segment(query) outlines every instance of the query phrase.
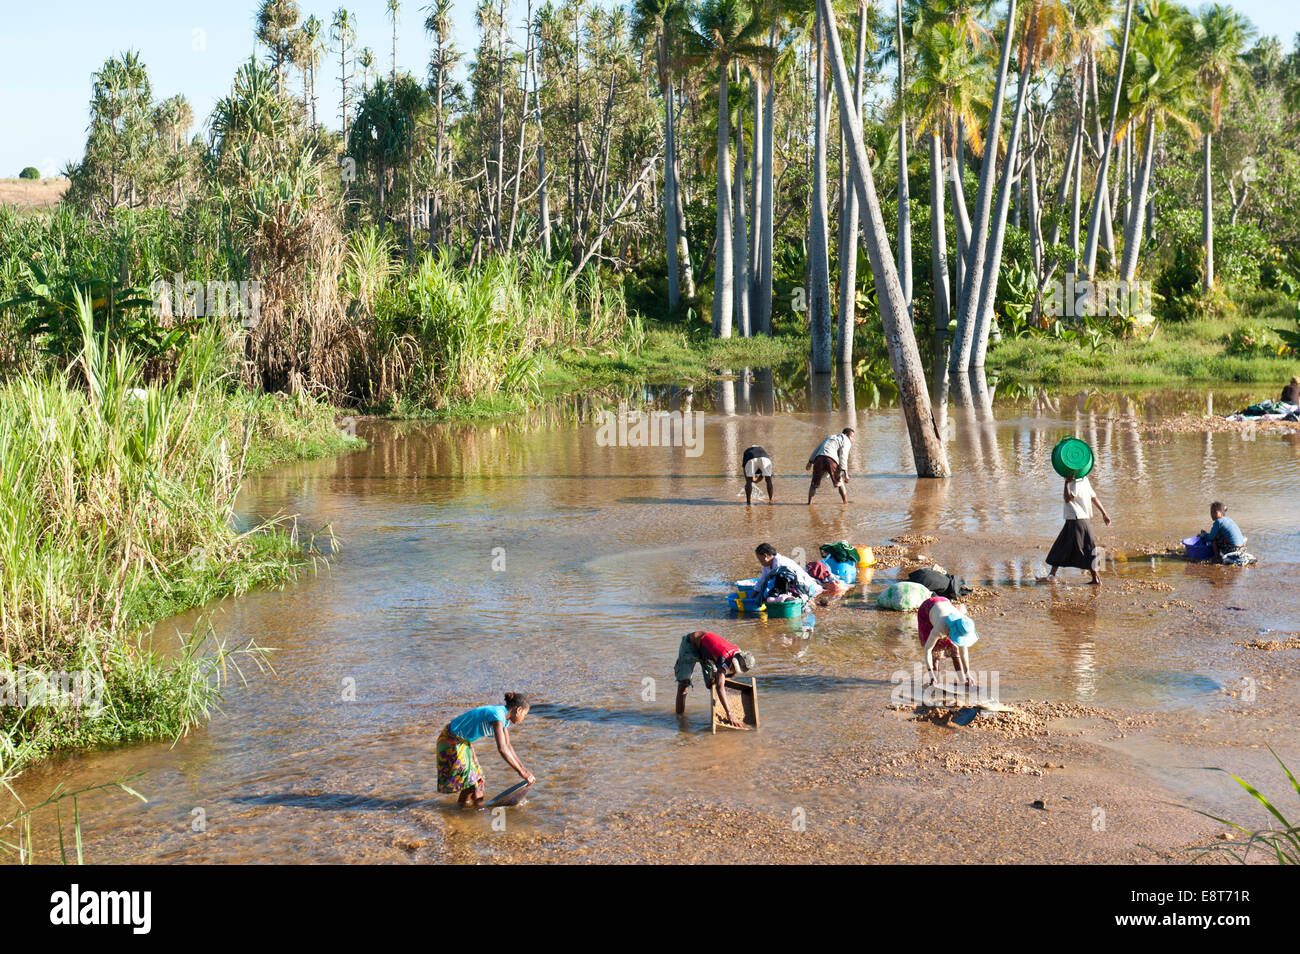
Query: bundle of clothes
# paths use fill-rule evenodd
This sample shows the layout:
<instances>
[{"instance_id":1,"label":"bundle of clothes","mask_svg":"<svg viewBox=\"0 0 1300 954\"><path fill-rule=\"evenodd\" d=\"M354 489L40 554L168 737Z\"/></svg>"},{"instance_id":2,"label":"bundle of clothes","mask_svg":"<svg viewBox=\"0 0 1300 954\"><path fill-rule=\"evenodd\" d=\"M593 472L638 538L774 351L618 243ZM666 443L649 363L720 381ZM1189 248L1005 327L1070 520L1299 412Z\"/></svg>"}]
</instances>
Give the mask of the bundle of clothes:
<instances>
[{"instance_id":1,"label":"bundle of clothes","mask_svg":"<svg viewBox=\"0 0 1300 954\"><path fill-rule=\"evenodd\" d=\"M1293 422L1300 421L1300 404L1286 401L1277 401L1267 400L1252 405L1233 414L1227 415L1225 419L1229 421L1240 422L1254 420L1287 421Z\"/></svg>"}]
</instances>

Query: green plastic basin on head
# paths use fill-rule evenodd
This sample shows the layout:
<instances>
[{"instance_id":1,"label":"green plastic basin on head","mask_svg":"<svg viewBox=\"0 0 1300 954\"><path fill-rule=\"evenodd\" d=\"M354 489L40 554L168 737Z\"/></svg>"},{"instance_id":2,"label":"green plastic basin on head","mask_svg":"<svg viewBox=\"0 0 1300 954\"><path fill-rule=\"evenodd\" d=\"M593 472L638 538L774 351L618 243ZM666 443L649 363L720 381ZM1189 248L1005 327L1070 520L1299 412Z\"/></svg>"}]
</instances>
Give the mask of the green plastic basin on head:
<instances>
[{"instance_id":1,"label":"green plastic basin on head","mask_svg":"<svg viewBox=\"0 0 1300 954\"><path fill-rule=\"evenodd\" d=\"M1086 477L1094 467L1094 455L1088 444L1078 438L1067 437L1060 440L1053 449L1051 456L1053 467L1058 474L1067 479Z\"/></svg>"}]
</instances>

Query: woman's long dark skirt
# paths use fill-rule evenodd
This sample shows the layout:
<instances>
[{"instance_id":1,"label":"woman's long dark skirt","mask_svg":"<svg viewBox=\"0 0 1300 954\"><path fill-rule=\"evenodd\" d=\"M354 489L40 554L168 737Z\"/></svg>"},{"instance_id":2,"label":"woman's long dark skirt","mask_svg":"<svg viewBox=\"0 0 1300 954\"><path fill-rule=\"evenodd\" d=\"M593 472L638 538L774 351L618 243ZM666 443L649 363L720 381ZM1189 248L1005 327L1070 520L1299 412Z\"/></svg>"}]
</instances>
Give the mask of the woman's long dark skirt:
<instances>
[{"instance_id":1,"label":"woman's long dark skirt","mask_svg":"<svg viewBox=\"0 0 1300 954\"><path fill-rule=\"evenodd\" d=\"M1070 567L1088 570L1092 569L1096 546L1092 533L1090 519L1070 519L1067 520L1047 555L1046 562L1050 567Z\"/></svg>"}]
</instances>

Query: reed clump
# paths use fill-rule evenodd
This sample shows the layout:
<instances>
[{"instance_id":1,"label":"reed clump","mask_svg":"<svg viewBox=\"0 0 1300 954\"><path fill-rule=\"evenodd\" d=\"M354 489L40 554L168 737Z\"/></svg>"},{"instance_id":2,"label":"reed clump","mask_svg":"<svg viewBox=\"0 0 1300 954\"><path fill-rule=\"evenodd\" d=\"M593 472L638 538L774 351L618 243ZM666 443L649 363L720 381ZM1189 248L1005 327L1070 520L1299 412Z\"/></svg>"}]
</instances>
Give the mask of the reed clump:
<instances>
[{"instance_id":1,"label":"reed clump","mask_svg":"<svg viewBox=\"0 0 1300 954\"><path fill-rule=\"evenodd\" d=\"M230 385L219 335L199 334L177 353L173 372L164 379L148 380L139 357L94 328L92 302L78 290L74 295L83 347L69 368L21 371L0 385L0 775L52 749L171 736L193 724L216 702L214 673L228 654L201 651L202 640L190 641L167 659L143 638L150 623L173 613L260 584L285 581L310 559L291 533L272 525L239 533L232 512L242 478L251 466L302 451L291 442L314 441L322 451L345 448L350 440L338 431L328 408L305 400L257 396ZM31 682L58 674L76 674L99 695L97 706L30 693Z\"/></svg>"}]
</instances>

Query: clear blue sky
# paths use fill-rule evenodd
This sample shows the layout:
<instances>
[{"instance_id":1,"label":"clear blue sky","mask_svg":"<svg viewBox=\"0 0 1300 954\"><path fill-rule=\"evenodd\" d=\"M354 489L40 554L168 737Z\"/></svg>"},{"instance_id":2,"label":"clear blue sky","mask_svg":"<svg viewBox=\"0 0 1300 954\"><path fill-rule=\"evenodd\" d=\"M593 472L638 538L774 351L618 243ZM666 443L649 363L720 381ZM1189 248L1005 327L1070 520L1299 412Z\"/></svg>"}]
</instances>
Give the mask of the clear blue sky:
<instances>
[{"instance_id":1,"label":"clear blue sky","mask_svg":"<svg viewBox=\"0 0 1300 954\"><path fill-rule=\"evenodd\" d=\"M92 75L109 56L131 48L138 50L148 67L156 100L183 93L194 108L197 130L203 127L214 101L226 92L239 63L254 51L253 26L257 3L253 0L7 0L0 21L0 177L14 176L28 164L51 176L82 155ZM390 64L391 34L383 0L298 0L304 17L313 13L327 24L340 4L347 7L358 24L359 45L373 48L377 67L387 73ZM1237 0L1232 4L1251 18L1262 33L1279 36L1287 50L1300 30L1300 0ZM398 68L425 75L429 46L423 27L425 0L404 0L398 26ZM337 62L323 62L316 90L325 119L337 127ZM456 45L464 52L471 52L475 41L474 0L455 0ZM524 0L514 0L514 22L523 19Z\"/></svg>"}]
</instances>

